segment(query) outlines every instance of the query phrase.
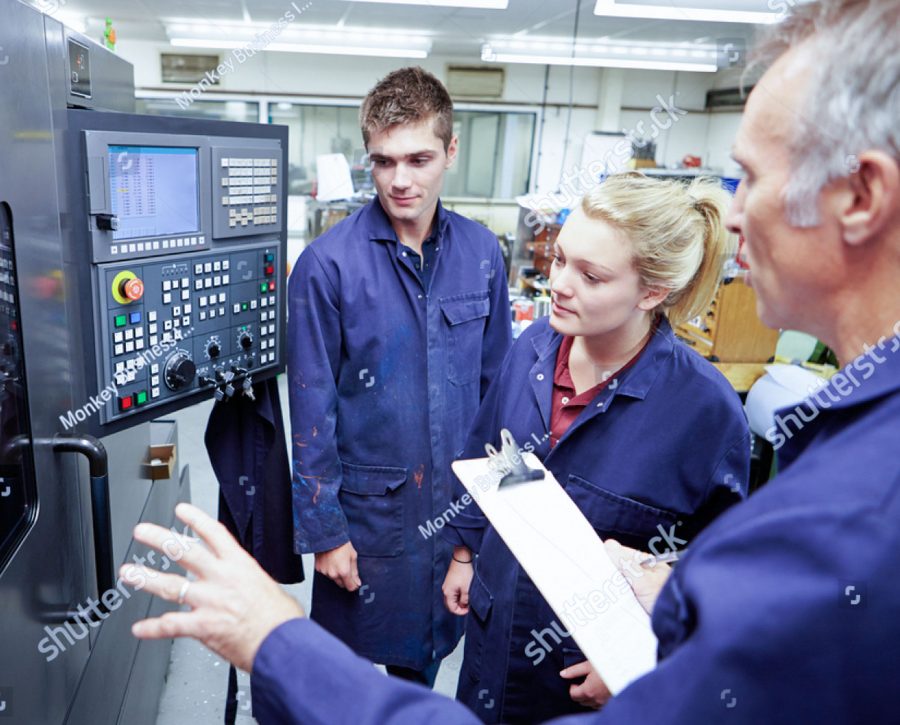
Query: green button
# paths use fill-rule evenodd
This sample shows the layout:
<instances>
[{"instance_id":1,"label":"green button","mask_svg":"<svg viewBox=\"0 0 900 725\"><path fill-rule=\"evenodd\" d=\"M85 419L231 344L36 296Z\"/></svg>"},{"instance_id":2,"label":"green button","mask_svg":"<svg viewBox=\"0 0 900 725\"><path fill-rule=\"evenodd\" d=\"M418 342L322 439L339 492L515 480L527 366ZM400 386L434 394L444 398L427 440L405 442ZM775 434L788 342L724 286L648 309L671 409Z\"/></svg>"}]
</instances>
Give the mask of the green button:
<instances>
[{"instance_id":1,"label":"green button","mask_svg":"<svg viewBox=\"0 0 900 725\"><path fill-rule=\"evenodd\" d=\"M127 316L123 314L115 316L115 327L123 327L127 325Z\"/></svg>"},{"instance_id":2,"label":"green button","mask_svg":"<svg viewBox=\"0 0 900 725\"><path fill-rule=\"evenodd\" d=\"M147 401L147 391L139 391L136 395L136 401L137 405L144 405Z\"/></svg>"},{"instance_id":3,"label":"green button","mask_svg":"<svg viewBox=\"0 0 900 725\"><path fill-rule=\"evenodd\" d=\"M260 286L260 292L264 292L263 293L268 291L268 287L267 283L262 283Z\"/></svg>"},{"instance_id":4,"label":"green button","mask_svg":"<svg viewBox=\"0 0 900 725\"><path fill-rule=\"evenodd\" d=\"M249 307L248 303L245 302L241 304L241 307L242 311L247 311Z\"/></svg>"}]
</instances>

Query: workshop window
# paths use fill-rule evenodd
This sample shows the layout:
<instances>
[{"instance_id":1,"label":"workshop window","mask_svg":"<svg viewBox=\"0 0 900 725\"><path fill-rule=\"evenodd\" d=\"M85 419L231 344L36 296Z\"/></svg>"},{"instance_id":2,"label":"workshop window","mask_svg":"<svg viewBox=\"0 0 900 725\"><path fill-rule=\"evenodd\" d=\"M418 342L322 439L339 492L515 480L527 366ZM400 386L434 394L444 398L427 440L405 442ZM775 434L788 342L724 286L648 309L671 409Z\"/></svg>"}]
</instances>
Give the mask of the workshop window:
<instances>
[{"instance_id":1,"label":"workshop window","mask_svg":"<svg viewBox=\"0 0 900 725\"><path fill-rule=\"evenodd\" d=\"M136 102L136 113L140 114L172 116L213 120L257 123L259 119L259 104L255 102L226 100L218 101L195 101L183 108L176 102L175 98L145 98L137 97Z\"/></svg>"},{"instance_id":2,"label":"workshop window","mask_svg":"<svg viewBox=\"0 0 900 725\"><path fill-rule=\"evenodd\" d=\"M456 111L454 130L460 137L460 153L457 163L446 176L443 197L511 198L528 192L536 118L535 113L483 111ZM316 157L321 154L340 153L348 159L355 191L372 190L371 177L365 165L365 155L356 106L308 105L272 102L269 107L269 122L288 126L290 130L290 157L289 194L312 194L316 180Z\"/></svg>"},{"instance_id":3,"label":"workshop window","mask_svg":"<svg viewBox=\"0 0 900 725\"><path fill-rule=\"evenodd\" d=\"M443 195L447 197L475 197L501 199L508 199L528 193L536 122L535 113L487 111L456 111L454 115L454 130L460 140L460 150L457 162L447 175Z\"/></svg>"},{"instance_id":4,"label":"workshop window","mask_svg":"<svg viewBox=\"0 0 900 725\"><path fill-rule=\"evenodd\" d=\"M311 195L315 189L317 156L324 154L341 153L346 157L350 166L354 189L358 191L372 189L371 178L365 167L365 151L359 127L357 106L305 105L283 102L269 102L269 123L289 126L289 195Z\"/></svg>"}]
</instances>

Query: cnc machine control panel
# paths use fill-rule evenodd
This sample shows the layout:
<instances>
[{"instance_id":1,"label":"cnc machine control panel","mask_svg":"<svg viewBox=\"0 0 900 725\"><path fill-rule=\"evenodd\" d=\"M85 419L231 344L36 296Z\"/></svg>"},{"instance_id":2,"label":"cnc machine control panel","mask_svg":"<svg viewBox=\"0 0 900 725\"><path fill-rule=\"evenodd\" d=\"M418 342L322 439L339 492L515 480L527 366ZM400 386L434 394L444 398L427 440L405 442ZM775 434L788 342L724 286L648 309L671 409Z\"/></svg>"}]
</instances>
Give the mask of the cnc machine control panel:
<instances>
[{"instance_id":1,"label":"cnc machine control panel","mask_svg":"<svg viewBox=\"0 0 900 725\"><path fill-rule=\"evenodd\" d=\"M282 294L282 276L277 243L260 244L232 253L211 252L190 255L189 262L174 257L151 261L102 265L100 284L108 289L106 313L101 322L103 379L117 382L116 414L181 397L185 393L220 382L232 369L259 370L277 362L280 356L278 302ZM122 302L137 283L143 292L135 301Z\"/></svg>"},{"instance_id":2,"label":"cnc machine control panel","mask_svg":"<svg viewBox=\"0 0 900 725\"><path fill-rule=\"evenodd\" d=\"M203 130L208 123L217 133L164 133L151 130L156 123L170 130L175 120L113 114L121 120L121 130L85 128L83 134L87 240L92 263L90 276L96 369L92 399L99 403L99 423L138 422L193 402L204 392L221 400L252 393L252 384L283 370L286 270L285 176L286 130L281 138L222 135L228 127L267 129L271 136L273 127L184 120L188 130ZM101 114L72 111L74 118L87 124Z\"/></svg>"}]
</instances>

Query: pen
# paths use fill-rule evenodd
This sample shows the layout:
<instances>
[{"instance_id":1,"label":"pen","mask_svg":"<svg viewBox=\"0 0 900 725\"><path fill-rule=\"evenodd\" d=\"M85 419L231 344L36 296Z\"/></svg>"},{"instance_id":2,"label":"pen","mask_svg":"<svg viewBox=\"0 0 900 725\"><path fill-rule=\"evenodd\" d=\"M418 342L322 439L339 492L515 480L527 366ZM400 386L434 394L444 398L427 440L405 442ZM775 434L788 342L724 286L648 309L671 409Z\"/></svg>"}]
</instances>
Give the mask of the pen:
<instances>
[{"instance_id":1,"label":"pen","mask_svg":"<svg viewBox=\"0 0 900 725\"><path fill-rule=\"evenodd\" d=\"M645 568L651 568L659 563L670 563L678 561L687 551L687 549L683 549L679 551L669 551L663 554L659 555L650 556L640 562L640 565Z\"/></svg>"}]
</instances>

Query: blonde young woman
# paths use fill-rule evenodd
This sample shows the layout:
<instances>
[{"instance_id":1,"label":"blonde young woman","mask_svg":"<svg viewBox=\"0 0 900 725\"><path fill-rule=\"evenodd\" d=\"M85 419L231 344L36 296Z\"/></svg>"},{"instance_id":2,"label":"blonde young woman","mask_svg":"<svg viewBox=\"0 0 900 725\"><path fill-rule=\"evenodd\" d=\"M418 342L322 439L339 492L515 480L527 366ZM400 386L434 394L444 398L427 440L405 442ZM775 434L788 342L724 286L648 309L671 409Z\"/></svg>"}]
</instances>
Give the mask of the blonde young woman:
<instances>
[{"instance_id":1,"label":"blonde young woman","mask_svg":"<svg viewBox=\"0 0 900 725\"><path fill-rule=\"evenodd\" d=\"M516 342L482 404L463 457L482 457L486 442L499 446L499 431L507 427L521 446L537 454L603 538L610 537L641 550L681 548L718 514L744 496L749 472L749 433L739 398L721 374L708 362L674 337L671 326L705 312L716 291L724 259L733 252L733 240L722 223L731 197L714 180L701 178L688 185L631 173L611 177L587 195L559 232L551 273L552 315L532 325ZM493 528L473 503L444 529L456 548L443 587L447 609L467 617L465 655L456 696L486 722L532 722L603 705L610 694Z\"/></svg>"}]
</instances>

